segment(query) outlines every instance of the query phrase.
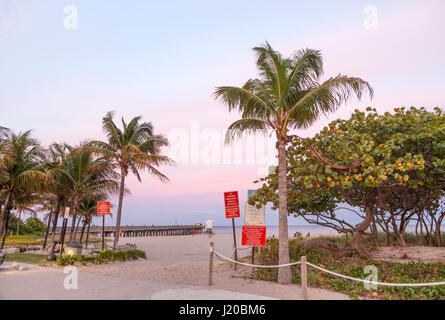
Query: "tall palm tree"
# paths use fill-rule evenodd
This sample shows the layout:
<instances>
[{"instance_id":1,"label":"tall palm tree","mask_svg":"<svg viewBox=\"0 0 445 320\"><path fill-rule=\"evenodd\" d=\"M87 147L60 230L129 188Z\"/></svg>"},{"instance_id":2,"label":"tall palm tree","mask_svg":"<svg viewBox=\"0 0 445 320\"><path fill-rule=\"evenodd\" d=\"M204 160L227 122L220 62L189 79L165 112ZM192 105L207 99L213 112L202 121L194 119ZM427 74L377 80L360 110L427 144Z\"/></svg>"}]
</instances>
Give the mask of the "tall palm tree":
<instances>
[{"instance_id":1,"label":"tall palm tree","mask_svg":"<svg viewBox=\"0 0 445 320\"><path fill-rule=\"evenodd\" d=\"M266 132L270 130L274 131L277 139L279 186L279 264L289 263L287 208L286 145L290 141L289 130L307 128L317 120L320 115L334 111L348 99L352 92L360 99L365 91L368 91L372 99L373 91L367 82L359 78L340 75L330 78L322 83L318 83L323 72L323 63L320 51L309 49L298 50L293 56L285 58L267 43L263 46L253 48L257 55L257 67L259 71L259 79L249 79L242 87L226 86L217 87L214 95L228 106L229 111L238 110L242 115L241 119L231 124L228 129L226 139L227 143L247 132ZM290 267L279 268L278 283L287 284L292 282Z\"/></svg>"},{"instance_id":2,"label":"tall palm tree","mask_svg":"<svg viewBox=\"0 0 445 320\"><path fill-rule=\"evenodd\" d=\"M41 162L44 157L44 153L37 140L31 138L31 131L27 131L23 133L16 134L10 131L3 132L2 163L3 178L2 187L2 192L4 195L4 200L0 222L0 236L4 239L6 235L9 214L15 199L19 199L24 194L31 192L38 192L44 190L44 183L46 176L42 169ZM1 244L0 249L4 246Z\"/></svg>"},{"instance_id":3,"label":"tall palm tree","mask_svg":"<svg viewBox=\"0 0 445 320\"><path fill-rule=\"evenodd\" d=\"M63 186L69 196L68 200L72 203L70 207L70 214L72 217L72 223L69 240L72 241L75 236L75 230L78 204L83 199L93 199L98 192L110 194L118 193L118 175L113 171L109 161L103 158L95 158L90 149L84 147L87 145L85 143L77 148L72 148L68 146L70 152L63 161L61 167L56 166L47 173L59 184Z\"/></svg>"},{"instance_id":4,"label":"tall palm tree","mask_svg":"<svg viewBox=\"0 0 445 320\"><path fill-rule=\"evenodd\" d=\"M53 213L51 236L52 252L54 251L55 243L56 230L61 209L68 199L69 195L68 185L70 185L70 181L66 179L65 180L63 175L56 173L62 170L70 149L73 149L64 143L53 143L49 146L48 155L46 162L47 177L46 184L46 191L48 194L49 201L53 202L52 205L49 205L50 209ZM44 247L46 244L44 240L44 242ZM50 216L48 220L51 220Z\"/></svg>"},{"instance_id":5,"label":"tall palm tree","mask_svg":"<svg viewBox=\"0 0 445 320\"><path fill-rule=\"evenodd\" d=\"M95 141L90 142L89 147L96 153L110 160L113 167L120 171L120 186L119 199L113 250L115 250L117 246L119 235L121 219L123 198L125 186L125 179L130 171L136 176L139 182L142 181L138 170L146 170L154 176L162 181L168 181L168 178L155 167L162 165L169 165L173 163L168 157L160 154L162 146L168 146L168 140L162 135L158 134L154 134L153 125L149 122L141 122L141 116L135 117L127 124L122 117L122 131L113 121L114 112L109 112L103 119L103 129L109 142Z\"/></svg>"}]
</instances>

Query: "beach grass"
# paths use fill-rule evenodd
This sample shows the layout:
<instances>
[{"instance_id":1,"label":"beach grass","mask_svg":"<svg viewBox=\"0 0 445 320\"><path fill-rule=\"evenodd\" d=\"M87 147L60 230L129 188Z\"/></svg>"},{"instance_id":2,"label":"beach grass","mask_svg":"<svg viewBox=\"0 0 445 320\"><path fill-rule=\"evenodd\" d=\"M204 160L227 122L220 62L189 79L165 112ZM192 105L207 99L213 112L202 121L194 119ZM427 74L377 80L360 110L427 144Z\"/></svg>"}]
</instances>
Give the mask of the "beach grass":
<instances>
[{"instance_id":1,"label":"beach grass","mask_svg":"<svg viewBox=\"0 0 445 320\"><path fill-rule=\"evenodd\" d=\"M364 271L366 266L376 266L378 271L378 281L392 283L412 283L445 281L445 265L441 263L427 263L412 261L408 263L390 262L361 257L356 254L346 254L342 252L332 252L325 249L313 249L307 250L302 247L302 241L295 239L289 241L291 262L299 261L301 256L307 256L307 261L332 271L352 277L363 279L369 275ZM362 299L366 298L396 300L420 299L445 300L445 287L441 286L421 287L378 287L372 290L366 289L362 283L333 276L313 268L308 268L308 286L331 290L347 294L353 299ZM268 250L263 250L259 257L260 263L273 265L278 263L278 240L274 238L268 238ZM277 281L277 268L270 269L256 269L253 275L254 279ZM301 283L300 274L300 265L292 267L293 282L297 284Z\"/></svg>"},{"instance_id":2,"label":"beach grass","mask_svg":"<svg viewBox=\"0 0 445 320\"><path fill-rule=\"evenodd\" d=\"M42 235L36 234L28 234L26 235L12 235L6 237L5 242L5 246L12 246L17 247L31 245L40 245L43 243L43 239ZM102 239L100 237L90 234L89 239L89 244L101 243ZM69 233L65 237L65 243L69 243ZM80 234L77 234L75 239L78 243L80 240ZM104 242L110 242L114 240L106 238ZM82 242L85 243L85 235ZM59 234L56 239L59 240ZM50 241L48 238L48 244Z\"/></svg>"},{"instance_id":3,"label":"beach grass","mask_svg":"<svg viewBox=\"0 0 445 320\"><path fill-rule=\"evenodd\" d=\"M34 245L38 245L42 243L42 240L40 235L32 234L28 234L30 235L17 235L7 236L5 240L5 246L19 246Z\"/></svg>"},{"instance_id":4,"label":"beach grass","mask_svg":"<svg viewBox=\"0 0 445 320\"><path fill-rule=\"evenodd\" d=\"M19 262L36 265L42 266L46 266L54 264L53 262L50 262L45 259L47 259L47 255L43 254L23 253L15 253L13 254L7 254L5 255L6 261L11 262Z\"/></svg>"}]
</instances>

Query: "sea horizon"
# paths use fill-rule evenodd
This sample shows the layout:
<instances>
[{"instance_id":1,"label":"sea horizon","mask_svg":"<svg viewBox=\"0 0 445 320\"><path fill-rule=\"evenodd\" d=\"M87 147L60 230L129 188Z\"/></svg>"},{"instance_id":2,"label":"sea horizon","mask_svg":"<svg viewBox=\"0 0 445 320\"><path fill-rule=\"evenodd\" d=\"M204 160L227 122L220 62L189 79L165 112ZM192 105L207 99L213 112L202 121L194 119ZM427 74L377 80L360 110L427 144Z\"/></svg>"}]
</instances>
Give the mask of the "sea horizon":
<instances>
[{"instance_id":1,"label":"sea horizon","mask_svg":"<svg viewBox=\"0 0 445 320\"><path fill-rule=\"evenodd\" d=\"M310 236L331 235L338 235L338 232L331 228L326 227L317 225L289 225L288 228L289 235L293 235L298 232L303 236L310 235ZM228 234L232 234L233 226L214 226L214 235ZM279 233L279 225L266 225L266 236L273 236L271 235L277 236ZM241 235L242 230L242 226L235 226L235 230L237 235Z\"/></svg>"}]
</instances>

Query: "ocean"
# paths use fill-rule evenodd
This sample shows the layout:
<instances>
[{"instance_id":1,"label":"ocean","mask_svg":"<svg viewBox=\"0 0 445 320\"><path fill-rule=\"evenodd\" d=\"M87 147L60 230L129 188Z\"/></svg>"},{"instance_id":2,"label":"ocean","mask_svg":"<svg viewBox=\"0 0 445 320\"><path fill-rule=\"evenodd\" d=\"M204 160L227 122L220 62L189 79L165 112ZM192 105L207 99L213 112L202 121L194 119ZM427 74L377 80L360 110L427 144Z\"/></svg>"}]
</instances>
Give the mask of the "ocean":
<instances>
[{"instance_id":1,"label":"ocean","mask_svg":"<svg viewBox=\"0 0 445 320\"><path fill-rule=\"evenodd\" d=\"M300 232L303 237L309 234L311 236L328 235L338 235L338 233L333 229L321 226L299 225L290 225L288 228L290 236L293 236L296 232ZM232 234L232 226L214 226L214 235ZM278 236L278 232L279 226L266 226L266 236ZM241 226L236 226L235 229L237 235L241 236L242 228Z\"/></svg>"},{"instance_id":2,"label":"ocean","mask_svg":"<svg viewBox=\"0 0 445 320\"><path fill-rule=\"evenodd\" d=\"M325 227L316 225L288 225L289 234L292 238L296 232L300 232L303 237L309 234L311 236L321 236L319 235L335 236L339 234L336 231L330 228ZM232 234L232 226L215 226L214 229L215 234ZM266 236L274 236L278 237L278 226L266 226ZM415 225L408 225L406 229L406 233L415 233ZM242 226L236 226L235 228L237 236L241 237L242 230ZM440 229L445 231L445 228Z\"/></svg>"}]
</instances>

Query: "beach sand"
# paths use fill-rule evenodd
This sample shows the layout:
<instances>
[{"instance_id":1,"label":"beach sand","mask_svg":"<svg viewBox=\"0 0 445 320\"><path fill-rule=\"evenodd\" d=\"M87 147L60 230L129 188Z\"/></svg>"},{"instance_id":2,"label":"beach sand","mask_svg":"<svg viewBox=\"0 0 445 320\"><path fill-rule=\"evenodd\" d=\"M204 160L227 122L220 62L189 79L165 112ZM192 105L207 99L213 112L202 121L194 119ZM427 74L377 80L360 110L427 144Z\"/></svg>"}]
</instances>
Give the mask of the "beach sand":
<instances>
[{"instance_id":1,"label":"beach sand","mask_svg":"<svg viewBox=\"0 0 445 320\"><path fill-rule=\"evenodd\" d=\"M377 260L382 260L391 262L408 263L414 261L426 263L440 263L445 264L445 248L443 247L408 246L404 248L397 246L391 246L387 247L380 247L373 251L370 257Z\"/></svg>"},{"instance_id":2,"label":"beach sand","mask_svg":"<svg viewBox=\"0 0 445 320\"><path fill-rule=\"evenodd\" d=\"M0 299L177 299L221 299L225 300L262 299L302 299L300 285L282 285L271 282L250 279L252 267L240 266L234 271L230 262L220 260L214 256L214 285L208 286L210 242L214 242L215 250L226 256L231 256L233 240L232 235L224 235L203 236L189 236L120 238L119 244L136 243L137 248L146 252L148 259L98 265L78 266L79 282L79 290L65 290L63 286L65 274L63 267L50 267L24 266L26 271L21 272L4 265L0 267ZM316 300L333 299L341 300L350 298L343 294L315 288L308 288L308 298ZM239 250L239 257L245 258L251 254L251 250Z\"/></svg>"},{"instance_id":3,"label":"beach sand","mask_svg":"<svg viewBox=\"0 0 445 320\"><path fill-rule=\"evenodd\" d=\"M144 281L145 280L156 281L178 285L188 285L208 288L210 242L214 242L215 250L226 256L230 256L232 252L233 235L215 235L211 237L200 235L195 236L153 237L145 238L141 237L129 238L121 238L118 244L136 243L137 247L147 253L148 259L128 262L102 265L91 265L80 267L80 271L86 271L101 275L107 275L123 279ZM249 279L252 267L240 266L234 271L230 262L219 260L215 255L214 262L214 284L212 288L259 295L282 299L301 299L300 287L296 285L286 286L271 282ZM308 294L310 299L349 299L346 295L321 289L309 288ZM250 256L252 250L239 250L239 257Z\"/></svg>"}]
</instances>

